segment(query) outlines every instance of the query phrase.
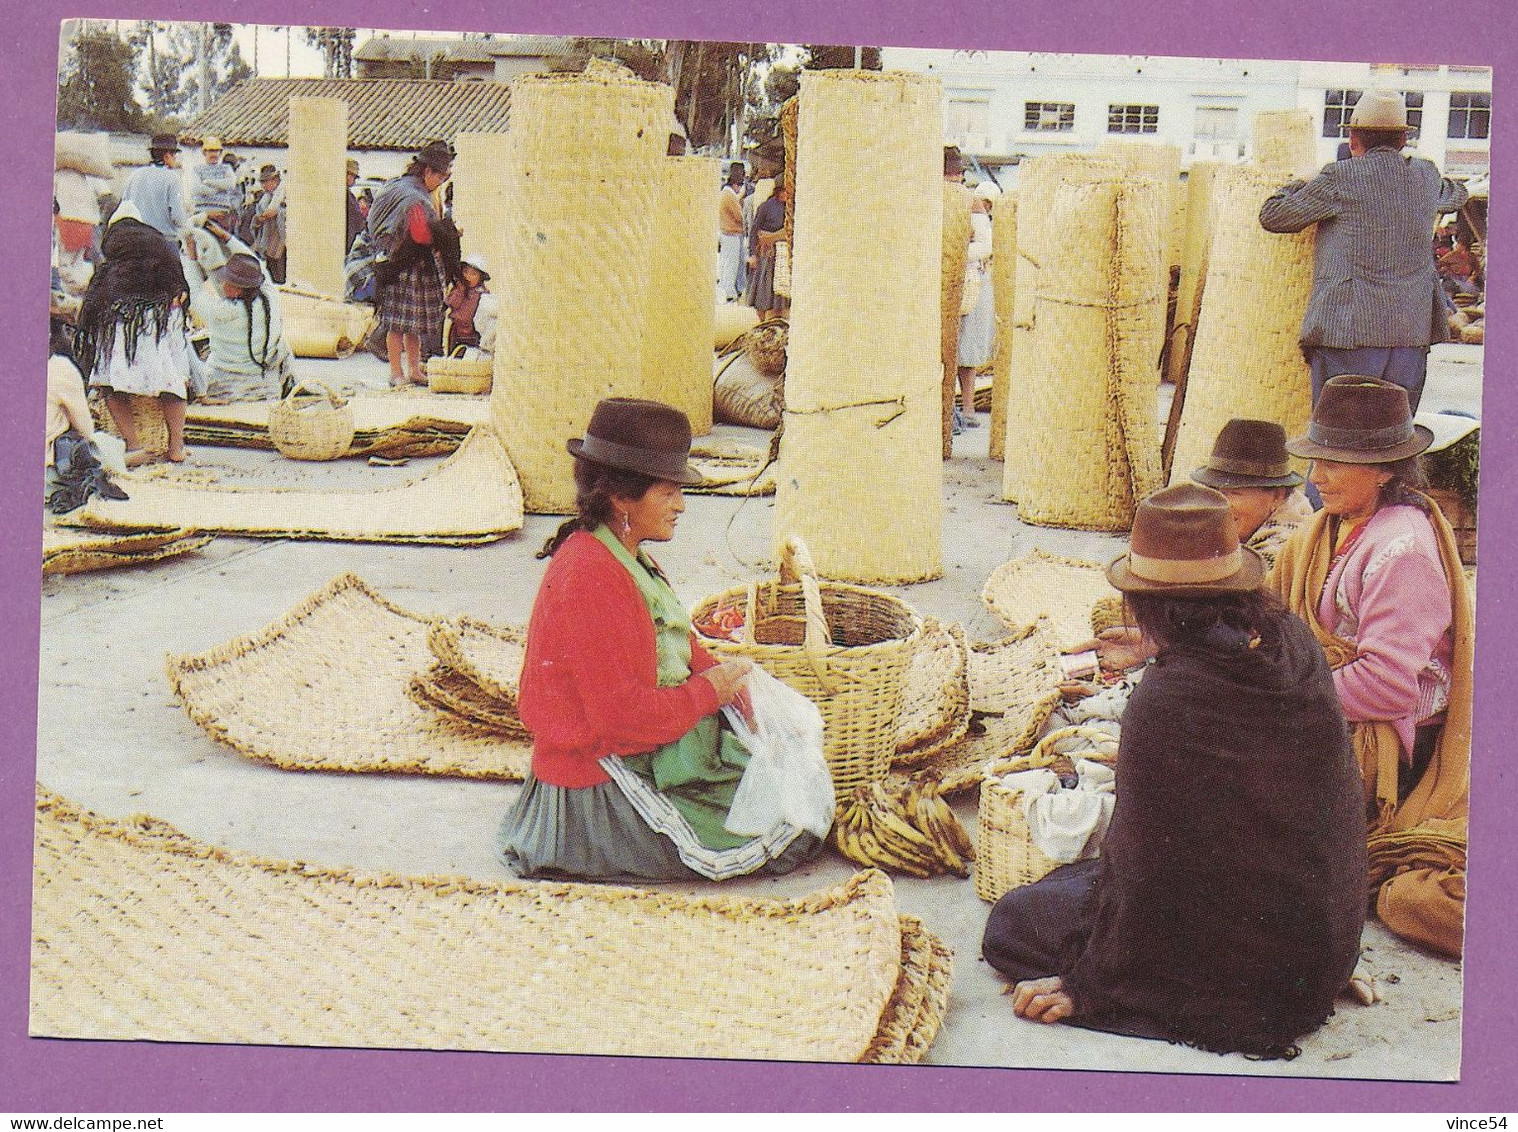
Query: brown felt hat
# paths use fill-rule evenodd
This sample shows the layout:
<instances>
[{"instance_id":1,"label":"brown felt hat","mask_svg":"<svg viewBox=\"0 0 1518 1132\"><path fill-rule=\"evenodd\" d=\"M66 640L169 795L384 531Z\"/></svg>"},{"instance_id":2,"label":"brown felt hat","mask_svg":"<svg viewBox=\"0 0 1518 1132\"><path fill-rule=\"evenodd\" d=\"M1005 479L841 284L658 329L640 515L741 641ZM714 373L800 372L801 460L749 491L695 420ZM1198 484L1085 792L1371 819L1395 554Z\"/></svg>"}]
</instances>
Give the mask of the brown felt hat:
<instances>
[{"instance_id":1,"label":"brown felt hat","mask_svg":"<svg viewBox=\"0 0 1518 1132\"><path fill-rule=\"evenodd\" d=\"M944 176L952 176L962 174L965 170L965 163L961 152L957 146L944 146L943 159Z\"/></svg>"},{"instance_id":2,"label":"brown felt hat","mask_svg":"<svg viewBox=\"0 0 1518 1132\"><path fill-rule=\"evenodd\" d=\"M262 286L264 279L262 267L254 256L243 253L234 253L227 261L221 270L221 277L224 282L246 289L258 289Z\"/></svg>"},{"instance_id":3,"label":"brown felt hat","mask_svg":"<svg viewBox=\"0 0 1518 1132\"><path fill-rule=\"evenodd\" d=\"M610 398L598 402L583 439L569 439L566 446L572 456L609 467L635 472L684 485L700 483L705 477L688 463L692 436L688 417L679 410L659 402L626 398Z\"/></svg>"},{"instance_id":4,"label":"brown felt hat","mask_svg":"<svg viewBox=\"0 0 1518 1132\"><path fill-rule=\"evenodd\" d=\"M1390 463L1416 455L1427 449L1434 439L1431 429L1414 424L1406 390L1397 384L1375 377L1344 374L1329 379L1321 391L1305 436L1288 440L1287 451L1299 457L1360 464Z\"/></svg>"},{"instance_id":5,"label":"brown felt hat","mask_svg":"<svg viewBox=\"0 0 1518 1132\"><path fill-rule=\"evenodd\" d=\"M1155 492L1139 503L1131 534L1129 551L1112 562L1106 573L1111 584L1120 591L1189 594L1250 592L1259 588L1266 576L1263 561L1254 551L1240 545L1228 502L1222 494L1205 486L1181 484Z\"/></svg>"},{"instance_id":6,"label":"brown felt hat","mask_svg":"<svg viewBox=\"0 0 1518 1132\"><path fill-rule=\"evenodd\" d=\"M181 148L176 135L168 133L153 134L149 143L149 151L174 152L180 152Z\"/></svg>"},{"instance_id":7,"label":"brown felt hat","mask_svg":"<svg viewBox=\"0 0 1518 1132\"><path fill-rule=\"evenodd\" d=\"M1285 445L1286 437L1284 428L1276 422L1237 418L1228 421L1216 438L1210 458L1205 466L1194 471L1191 477L1193 481L1215 489L1293 487L1301 485L1304 478L1291 470Z\"/></svg>"}]
</instances>

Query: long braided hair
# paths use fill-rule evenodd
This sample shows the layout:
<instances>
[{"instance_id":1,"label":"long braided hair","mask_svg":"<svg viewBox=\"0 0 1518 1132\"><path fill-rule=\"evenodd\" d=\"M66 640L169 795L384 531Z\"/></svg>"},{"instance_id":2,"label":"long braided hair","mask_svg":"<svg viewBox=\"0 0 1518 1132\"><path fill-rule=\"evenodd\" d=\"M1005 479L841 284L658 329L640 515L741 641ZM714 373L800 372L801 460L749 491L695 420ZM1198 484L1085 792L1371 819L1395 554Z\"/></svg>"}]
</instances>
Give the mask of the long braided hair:
<instances>
[{"instance_id":1,"label":"long braided hair","mask_svg":"<svg viewBox=\"0 0 1518 1132\"><path fill-rule=\"evenodd\" d=\"M248 358L260 367L261 374L267 371L273 359L274 344L271 340L271 323L272 315L268 299L261 288L240 288L239 301L243 304L246 330L246 349ZM263 340L261 349L255 354L253 343L254 311L255 303L261 304L263 313Z\"/></svg>"},{"instance_id":2,"label":"long braided hair","mask_svg":"<svg viewBox=\"0 0 1518 1132\"><path fill-rule=\"evenodd\" d=\"M563 523L552 537L548 539L536 557L540 559L552 556L572 534L579 530L592 531L603 523L611 524L614 516L613 496L638 501L658 482L658 478L641 473L608 467L582 458L575 458L574 465L577 514Z\"/></svg>"}]
</instances>

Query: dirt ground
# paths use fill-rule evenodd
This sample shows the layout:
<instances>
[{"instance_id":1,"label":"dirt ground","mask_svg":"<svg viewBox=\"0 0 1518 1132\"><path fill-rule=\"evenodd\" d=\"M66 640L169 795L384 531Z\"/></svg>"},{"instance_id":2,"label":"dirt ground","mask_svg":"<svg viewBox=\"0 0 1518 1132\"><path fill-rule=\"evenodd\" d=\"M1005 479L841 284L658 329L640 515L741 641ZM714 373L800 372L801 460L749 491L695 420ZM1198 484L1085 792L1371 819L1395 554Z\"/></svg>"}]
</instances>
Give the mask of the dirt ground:
<instances>
[{"instance_id":1,"label":"dirt ground","mask_svg":"<svg viewBox=\"0 0 1518 1132\"><path fill-rule=\"evenodd\" d=\"M148 813L205 842L242 851L337 867L507 879L493 852L496 828L517 786L431 777L290 773L253 763L214 741L190 720L168 690L162 663L166 654L196 653L264 626L341 572L353 571L401 606L424 613L463 613L524 625L544 566L533 555L560 520L528 515L523 532L488 546L468 549L218 538L197 555L141 568L43 579L38 781L106 817ZM1447 1081L1460 1073L1461 966L1406 946L1372 923L1365 931L1366 956L1385 1000L1369 1009L1346 1001L1292 1062L1264 1062L1015 1019L1001 981L978 956L987 910L968 881L897 879L897 903L954 947L955 967L949 1013L927 1060L933 1064ZM1003 630L978 596L993 567L1036 547L1070 557L1107 560L1121 549L1116 537L1025 527L999 498L1000 464L987 459L985 427L961 436L945 473L944 578L897 591L923 613L962 623L971 641L996 639ZM773 502L692 496L675 540L657 553L687 603L767 572ZM227 481L330 486L397 485L433 463L376 469L357 459L322 465L298 465L271 453L203 446L192 453L193 464ZM1424 407L1479 413L1482 363L1480 346L1438 346ZM854 871L851 864L828 852L788 878L728 881L724 892L787 897L831 886ZM302 370L336 385L381 386L385 367L371 357L302 363ZM759 444L765 435L721 425L718 434ZM966 794L956 808L973 833L974 798Z\"/></svg>"}]
</instances>

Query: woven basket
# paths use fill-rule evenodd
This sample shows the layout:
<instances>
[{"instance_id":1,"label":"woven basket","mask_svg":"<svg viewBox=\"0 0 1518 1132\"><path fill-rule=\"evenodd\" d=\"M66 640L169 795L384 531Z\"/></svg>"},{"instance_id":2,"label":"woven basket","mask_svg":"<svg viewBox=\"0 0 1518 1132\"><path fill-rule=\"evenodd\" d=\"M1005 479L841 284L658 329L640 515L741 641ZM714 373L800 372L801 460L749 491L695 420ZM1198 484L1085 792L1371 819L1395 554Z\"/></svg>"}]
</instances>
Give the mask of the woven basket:
<instances>
[{"instance_id":1,"label":"woven basket","mask_svg":"<svg viewBox=\"0 0 1518 1132\"><path fill-rule=\"evenodd\" d=\"M791 246L789 241L781 240L775 243L775 263L772 282L772 291L778 296L789 298L792 291Z\"/></svg>"},{"instance_id":2,"label":"woven basket","mask_svg":"<svg viewBox=\"0 0 1518 1132\"><path fill-rule=\"evenodd\" d=\"M1112 741L1111 734L1088 727L1068 727L1050 731L1027 756L1005 760L988 767L981 784L974 872L975 893L982 899L993 903L1010 890L1039 880L1062 864L1045 855L1033 842L1022 807L1022 791L1002 786L1000 779L1006 774L1049 766L1057 756L1051 749L1059 740L1076 736L1080 733L1104 743ZM1080 757L1111 764L1116 758L1115 750L1085 753Z\"/></svg>"},{"instance_id":3,"label":"woven basket","mask_svg":"<svg viewBox=\"0 0 1518 1132\"><path fill-rule=\"evenodd\" d=\"M907 673L922 630L922 621L907 603L889 594L848 584L817 581L809 553L800 539L791 538L782 549L779 580L734 588L698 603L691 617L708 650L719 658L748 657L817 704L823 716L825 756L840 798L859 785L885 779L896 748L898 719L903 706ZM700 627L718 614L735 609L744 610L744 640L737 642L705 634Z\"/></svg>"},{"instance_id":4,"label":"woven basket","mask_svg":"<svg viewBox=\"0 0 1518 1132\"><path fill-rule=\"evenodd\" d=\"M494 363L492 358L464 358L465 346L454 347L450 357L435 357L428 359L425 367L429 390L434 393L453 394L485 394L491 391Z\"/></svg>"},{"instance_id":5,"label":"woven basket","mask_svg":"<svg viewBox=\"0 0 1518 1132\"><path fill-rule=\"evenodd\" d=\"M168 451L168 431L161 404L157 396L126 394L126 400L133 422L140 450L160 455ZM103 398L93 403L93 414L97 426L113 435L121 435L114 419L106 408Z\"/></svg>"},{"instance_id":6,"label":"woven basket","mask_svg":"<svg viewBox=\"0 0 1518 1132\"><path fill-rule=\"evenodd\" d=\"M787 357L788 322L783 319L775 319L764 323L743 335L739 343L758 372L770 377L778 377L786 371Z\"/></svg>"},{"instance_id":7,"label":"woven basket","mask_svg":"<svg viewBox=\"0 0 1518 1132\"><path fill-rule=\"evenodd\" d=\"M353 410L349 404L323 383L308 379L296 384L287 396L271 409L269 415L269 435L276 449L287 458L310 461L329 461L345 456L351 447L355 432ZM321 394L301 396L306 390L320 390Z\"/></svg>"}]
</instances>

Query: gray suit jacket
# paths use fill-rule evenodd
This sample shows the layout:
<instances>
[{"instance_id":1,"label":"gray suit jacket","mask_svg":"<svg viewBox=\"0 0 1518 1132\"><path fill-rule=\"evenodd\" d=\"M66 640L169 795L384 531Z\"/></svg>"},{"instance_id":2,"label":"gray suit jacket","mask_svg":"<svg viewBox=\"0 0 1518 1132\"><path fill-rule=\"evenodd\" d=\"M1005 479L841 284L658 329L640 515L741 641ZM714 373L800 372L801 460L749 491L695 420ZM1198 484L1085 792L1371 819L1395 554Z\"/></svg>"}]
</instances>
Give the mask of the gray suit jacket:
<instances>
[{"instance_id":1,"label":"gray suit jacket","mask_svg":"<svg viewBox=\"0 0 1518 1132\"><path fill-rule=\"evenodd\" d=\"M1378 148L1361 156L1331 163L1309 182L1293 182L1269 198L1260 209L1259 222L1268 231L1290 234L1316 223L1313 287L1299 337L1303 348L1418 347L1448 338L1432 253L1432 233L1437 214L1458 209L1467 199L1466 187L1441 177L1435 165L1424 158L1406 157L1389 148Z\"/></svg>"}]
</instances>

